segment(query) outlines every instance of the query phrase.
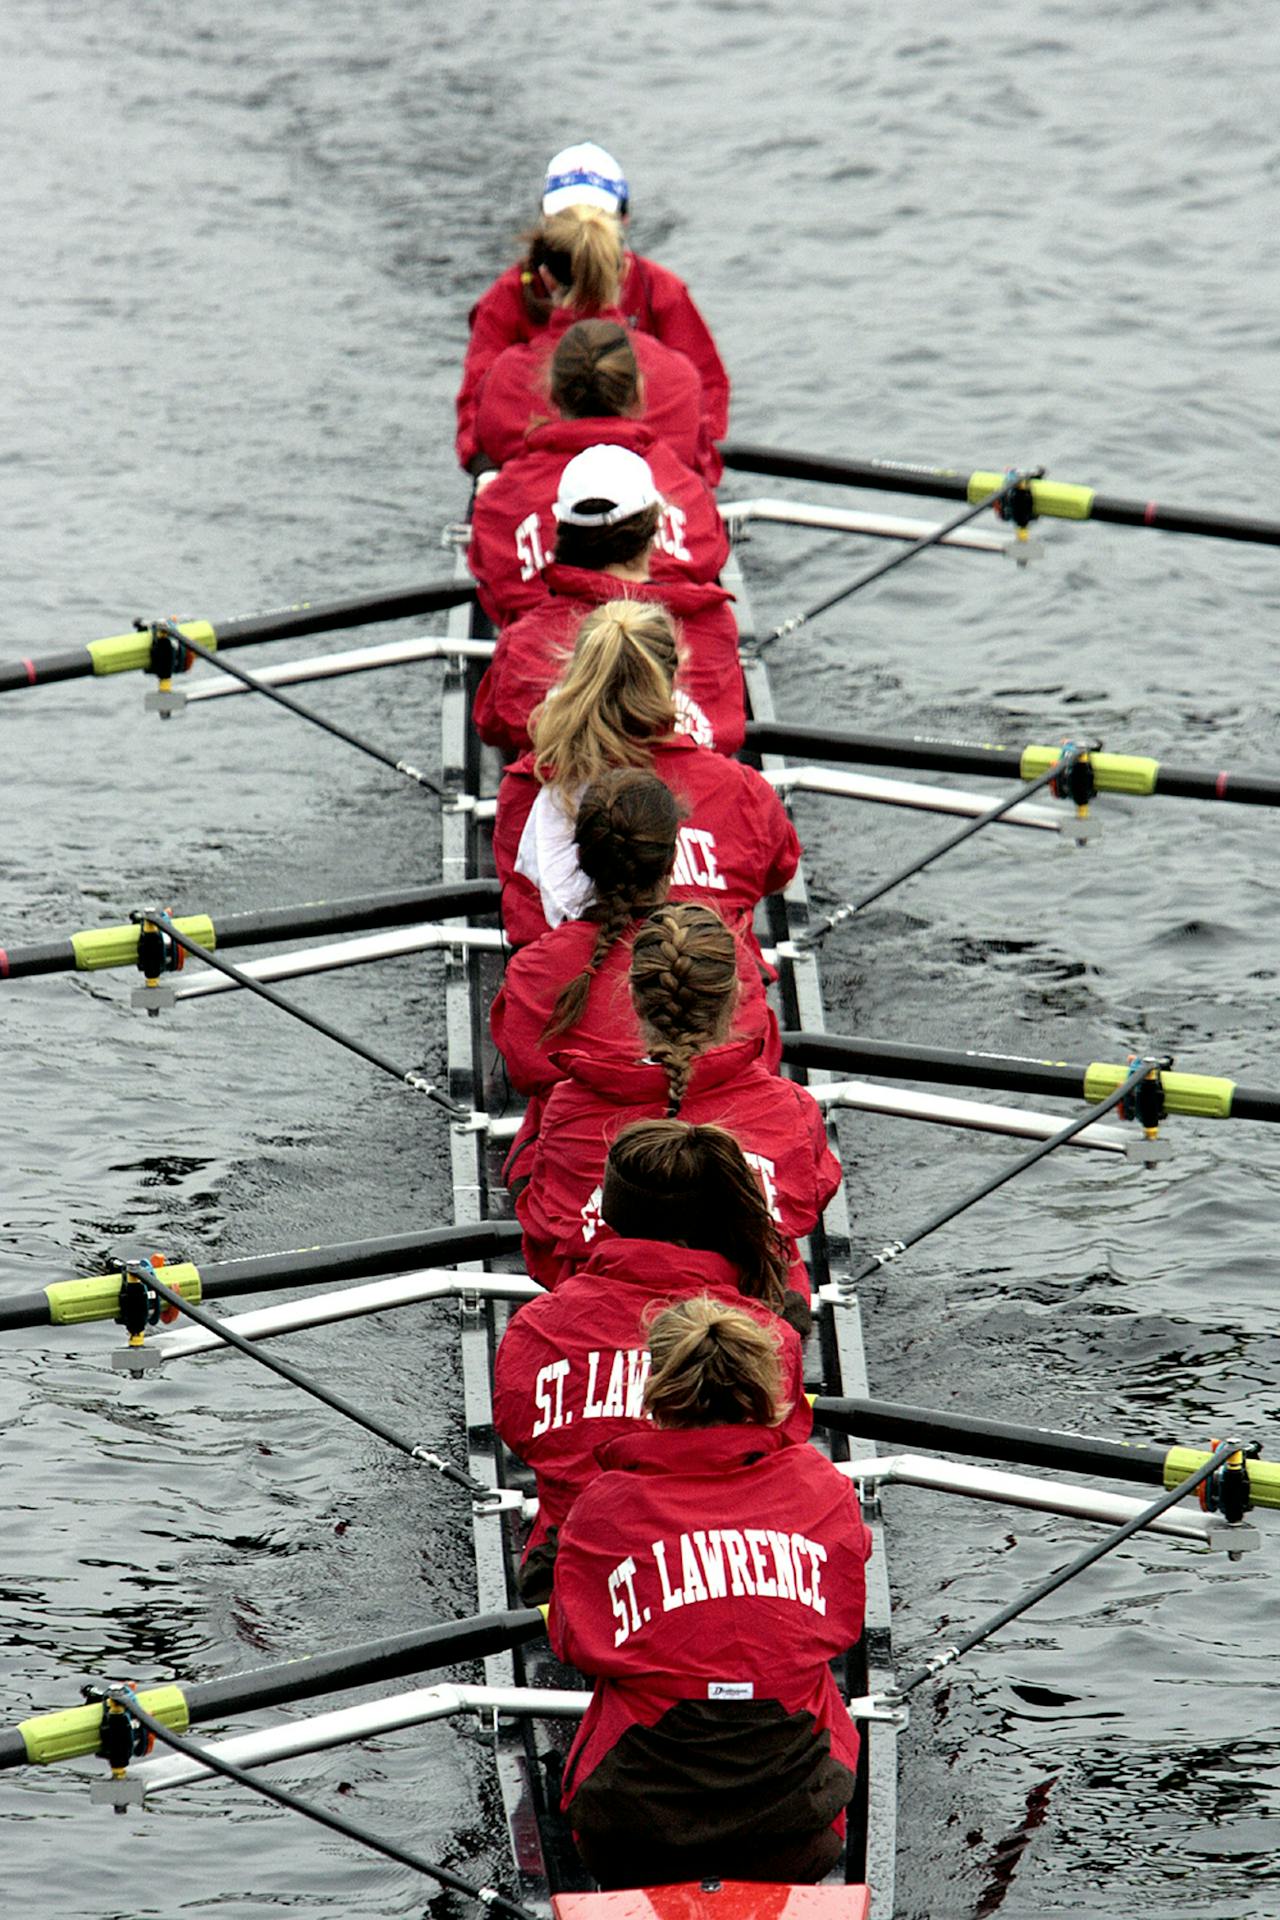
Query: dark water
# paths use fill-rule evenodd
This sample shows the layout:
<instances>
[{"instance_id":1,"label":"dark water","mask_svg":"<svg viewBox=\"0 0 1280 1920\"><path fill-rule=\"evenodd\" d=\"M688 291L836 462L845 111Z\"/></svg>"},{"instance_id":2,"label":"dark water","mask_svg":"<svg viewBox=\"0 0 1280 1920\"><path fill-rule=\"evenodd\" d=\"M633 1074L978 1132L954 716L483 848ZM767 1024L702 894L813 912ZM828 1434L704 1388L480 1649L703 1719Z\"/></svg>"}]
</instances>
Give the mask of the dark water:
<instances>
[{"instance_id":1,"label":"dark water","mask_svg":"<svg viewBox=\"0 0 1280 1920\"><path fill-rule=\"evenodd\" d=\"M1268 14L1239 0L1112 6L813 6L416 8L397 0L218 11L12 0L1 18L4 654L71 646L155 612L220 614L433 577L465 495L450 462L450 404L470 300L505 257L551 151L587 133L618 149L632 177L637 241L691 279L734 373L740 438L983 467L1034 461L1110 492L1275 514L1277 42ZM1 1347L4 1718L71 1700L88 1674L205 1676L469 1609L464 1530L446 1495L274 1385L213 1361L132 1386L105 1371L112 1333L6 1335ZM915 1717L905 1770L901 1913L1270 1916L1280 1790L1272 1552L1231 1571L1177 1546L1132 1546L972 1657ZM225 1257L448 1217L439 1122L389 1083L262 1010L219 1002L144 1022L113 975L5 988L0 1123L0 1285L25 1289L143 1243ZM1276 1442L1280 1365L1272 1308L1280 1152L1264 1127L1182 1125L1159 1172L1053 1160L906 1260L866 1301L874 1378L883 1393L1095 1430L1195 1439L1233 1428ZM837 1023L863 1032L1081 1058L1168 1046L1185 1066L1278 1083L1275 837L1266 816L1176 802L1112 802L1085 850L992 834L834 937L829 968ZM1054 525L1036 567L935 554L786 643L774 666L783 711L878 729L1014 740L1079 732L1185 764L1270 766L1277 743L1272 634L1280 601L1273 553L1128 530ZM223 910L398 884L434 871L433 805L315 734L235 702L160 728L131 676L4 697L0 938L15 944L158 902ZM89 1809L84 1778L64 1771L0 1781L5 1904L45 1915L404 1914L425 1904L419 1884L221 1788L168 1796L141 1825ZM893 1571L904 1651L962 1630L1077 1549L1079 1529L895 1494ZM287 1777L466 1871L490 1864L494 1825L482 1751L438 1727L293 1766ZM296 1356L442 1446L460 1438L445 1319L423 1310L296 1343ZM842 1136L869 1247L982 1177L1009 1148L849 1118ZM298 996L400 1058L439 1057L434 965L408 960L300 988ZM802 798L796 810L818 890L835 902L928 843L931 826ZM313 691L312 703L397 750L432 751L438 678L430 666ZM760 531L748 552L760 613L776 621L832 590L869 556L830 537Z\"/></svg>"}]
</instances>

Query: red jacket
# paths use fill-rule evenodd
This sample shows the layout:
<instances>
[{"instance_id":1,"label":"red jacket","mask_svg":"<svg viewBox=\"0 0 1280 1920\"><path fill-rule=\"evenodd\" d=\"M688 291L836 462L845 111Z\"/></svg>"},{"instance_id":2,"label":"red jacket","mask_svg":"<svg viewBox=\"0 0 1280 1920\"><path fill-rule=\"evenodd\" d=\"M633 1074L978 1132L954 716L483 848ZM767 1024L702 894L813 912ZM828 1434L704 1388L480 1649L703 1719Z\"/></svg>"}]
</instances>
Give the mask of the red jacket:
<instances>
[{"instance_id":1,"label":"red jacket","mask_svg":"<svg viewBox=\"0 0 1280 1920\"><path fill-rule=\"evenodd\" d=\"M640 420L602 416L549 422L529 431L525 451L507 462L473 502L468 563L478 583L480 604L495 622L501 625L544 600L548 590L542 571L554 550L557 530L552 510L563 466L585 448L599 444L621 445L647 460L665 502L649 565L655 581L676 578L715 582L729 554L729 541L716 502L706 483Z\"/></svg>"},{"instance_id":2,"label":"red jacket","mask_svg":"<svg viewBox=\"0 0 1280 1920\"><path fill-rule=\"evenodd\" d=\"M736 753L745 739L745 687L738 652L738 636L727 590L713 583L674 576L642 582L622 579L607 572L563 566L551 561L542 572L545 591L538 602L503 631L477 693L471 718L482 740L511 754L524 752L529 745L528 718L561 676L583 618L598 606L614 599L664 604L677 623L684 656L675 683L700 709L711 729L711 743L722 754Z\"/></svg>"},{"instance_id":3,"label":"red jacket","mask_svg":"<svg viewBox=\"0 0 1280 1920\"><path fill-rule=\"evenodd\" d=\"M601 1229L601 1182L609 1147L616 1134L631 1121L664 1116L668 1100L668 1077L658 1064L566 1051L554 1057L566 1076L547 1097L526 1185L516 1200L528 1272L550 1287L588 1258ZM720 1124L734 1135L754 1169L781 1234L793 1241L811 1231L840 1183L841 1167L828 1145L823 1114L806 1088L770 1073L760 1058L760 1039L735 1039L696 1058L678 1117L693 1124ZM793 1286L808 1296L807 1276L793 1249Z\"/></svg>"},{"instance_id":4,"label":"red jacket","mask_svg":"<svg viewBox=\"0 0 1280 1920\"><path fill-rule=\"evenodd\" d=\"M549 392L551 359L562 335L584 315L568 309L557 309L534 342L509 346L496 358L484 376L479 390L475 427L479 451L497 467L525 452L527 430L556 414ZM715 486L724 467L710 434L700 378L691 360L652 336L634 331L631 337L636 363L643 380L643 407L640 417L660 439L669 443L681 460ZM619 322L623 317L617 309L604 310L597 317Z\"/></svg>"},{"instance_id":5,"label":"red jacket","mask_svg":"<svg viewBox=\"0 0 1280 1920\"><path fill-rule=\"evenodd\" d=\"M736 1824L790 1835L840 1823L856 1772L858 1741L828 1664L861 1636L865 1609L865 1563L871 1545L851 1484L812 1448L792 1443L780 1429L722 1426L688 1430L643 1429L600 1447L601 1475L580 1495L561 1531L548 1629L556 1655L596 1679L595 1693L567 1760L563 1803L578 1830L661 1831L666 1844L733 1833ZM656 1802L686 1828L672 1834L654 1817ZM678 1737L689 1723L699 1739L663 1738L665 1723ZM778 1769L784 1743L791 1763L788 1776Z\"/></svg>"},{"instance_id":6,"label":"red jacket","mask_svg":"<svg viewBox=\"0 0 1280 1920\"><path fill-rule=\"evenodd\" d=\"M551 1056L570 1048L598 1057L607 1053L633 1060L640 1052L639 1025L631 1003L628 976L634 939L643 921L638 919L609 951L590 983L583 1016L574 1026L544 1042L541 1037L562 987L588 965L598 929L593 921L566 921L508 958L503 983L490 1008L490 1030L515 1088L525 1096L545 1094L565 1076ZM775 1072L781 1057L776 1018L766 999L758 965L750 947L742 943L739 953L739 1001L734 1023L734 1033L761 1038L766 1067Z\"/></svg>"},{"instance_id":7,"label":"red jacket","mask_svg":"<svg viewBox=\"0 0 1280 1920\"><path fill-rule=\"evenodd\" d=\"M665 1304L703 1294L742 1308L776 1331L782 1345L785 1396L792 1406L783 1429L799 1442L809 1438L813 1413L804 1391L801 1342L794 1328L738 1291L738 1269L721 1255L656 1241L616 1237L596 1247L588 1264L555 1291L525 1305L512 1320L499 1346L494 1371L494 1422L504 1442L537 1476L539 1511L525 1554L541 1543L550 1527L560 1527L579 1492L599 1473L594 1451L606 1441L645 1426L640 1402L649 1368L645 1311L654 1301Z\"/></svg>"},{"instance_id":8,"label":"red jacket","mask_svg":"<svg viewBox=\"0 0 1280 1920\"><path fill-rule=\"evenodd\" d=\"M723 439L728 429L729 380L713 339L682 281L669 271L639 255L627 253L618 307L627 325L684 354L695 366L703 389L703 407L712 441ZM470 333L461 386L457 398L457 451L460 464L467 470L478 449L475 430L477 394L485 374L506 346L538 339L545 324L531 313L521 284L521 263L507 269L472 308L469 318Z\"/></svg>"},{"instance_id":9,"label":"red jacket","mask_svg":"<svg viewBox=\"0 0 1280 1920\"><path fill-rule=\"evenodd\" d=\"M799 840L774 789L756 770L704 748L682 733L654 745L652 769L687 806L670 898L711 905L731 924L748 923L759 899L785 889L797 870L801 851ZM515 869L522 832L540 788L530 752L505 770L500 784L493 840L494 861L503 889L502 918L512 945L523 945L548 931L537 887Z\"/></svg>"}]
</instances>

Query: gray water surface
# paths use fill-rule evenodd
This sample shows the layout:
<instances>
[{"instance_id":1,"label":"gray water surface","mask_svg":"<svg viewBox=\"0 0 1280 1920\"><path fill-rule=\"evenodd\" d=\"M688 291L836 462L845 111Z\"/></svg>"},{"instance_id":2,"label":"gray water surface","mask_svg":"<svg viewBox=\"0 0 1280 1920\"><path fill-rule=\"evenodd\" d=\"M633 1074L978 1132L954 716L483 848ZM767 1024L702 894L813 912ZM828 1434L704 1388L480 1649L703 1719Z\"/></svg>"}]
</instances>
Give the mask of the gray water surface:
<instances>
[{"instance_id":1,"label":"gray water surface","mask_svg":"<svg viewBox=\"0 0 1280 1920\"><path fill-rule=\"evenodd\" d=\"M11 0L0 19L4 655L68 648L156 613L217 615L398 585L447 571L439 531L465 510L450 421L468 305L509 255L551 151L586 136L617 150L632 180L635 243L689 278L734 374L736 437L808 450L984 467L1033 462L1115 494L1276 516L1278 41L1268 12L1237 0L809 7L686 0L663 8L284 4L262 10ZM135 1385L105 1371L114 1331L4 1335L0 1721L72 1700L89 1674L201 1678L471 1610L465 1518L448 1494L280 1386L215 1360ZM903 1775L901 1915L1269 1916L1279 1908L1275 1547L1232 1571L1176 1545L1138 1542L977 1652L915 1712ZM0 1286L23 1290L144 1245L218 1258L443 1222L451 1209L441 1122L390 1082L263 1009L219 1000L153 1023L129 1011L123 976L15 982L0 1001ZM864 1300L874 1382L883 1394L1098 1432L1195 1441L1233 1428L1280 1446L1280 1353L1273 1313L1280 1146L1265 1127L1181 1124L1159 1171L1054 1159L891 1269ZM1080 1059L1169 1047L1184 1066L1280 1085L1275 827L1265 814L1172 801L1106 801L1087 849L992 832L838 933L827 947L833 1025L870 1034ZM794 719L1008 742L1089 734L1181 764L1273 768L1275 552L1133 530L1048 523L1037 565L933 553L775 651L777 701ZM228 911L429 879L438 856L434 804L314 732L236 701L161 728L128 676L3 696L0 942L16 945L158 904ZM44 1916L405 1915L429 1904L422 1882L220 1786L168 1796L142 1821L89 1809L85 1768L0 1778L5 1906ZM1079 1549L1081 1528L894 1493L892 1567L904 1655L952 1638ZM503 1870L484 1749L438 1726L282 1769L289 1781L474 1876ZM293 1343L297 1359L442 1448L462 1440L447 1317L428 1308ZM987 1174L1009 1146L850 1117L841 1126L859 1232L872 1250ZM296 996L398 1058L439 1061L439 974L410 960L306 984ZM929 822L802 797L795 809L819 899L834 905L942 836ZM836 537L762 529L746 552L759 614L770 625L811 604L878 555ZM309 690L310 703L399 752L434 753L439 669L428 666ZM741 477L726 494L811 492Z\"/></svg>"}]
</instances>

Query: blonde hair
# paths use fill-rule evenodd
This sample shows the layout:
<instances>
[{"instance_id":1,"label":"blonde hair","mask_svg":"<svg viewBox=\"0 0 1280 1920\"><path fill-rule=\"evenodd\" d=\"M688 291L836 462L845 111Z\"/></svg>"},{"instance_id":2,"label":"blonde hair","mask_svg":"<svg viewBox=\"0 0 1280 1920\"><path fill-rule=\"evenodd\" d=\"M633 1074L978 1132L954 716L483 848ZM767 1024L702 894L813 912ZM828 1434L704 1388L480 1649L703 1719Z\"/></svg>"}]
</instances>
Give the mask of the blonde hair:
<instances>
[{"instance_id":1,"label":"blonde hair","mask_svg":"<svg viewBox=\"0 0 1280 1920\"><path fill-rule=\"evenodd\" d=\"M791 1409L784 1399L779 1334L740 1309L701 1295L659 1310L648 1331L652 1366L644 1391L643 1409L660 1428L691 1428L712 1425L779 1426Z\"/></svg>"},{"instance_id":2,"label":"blonde hair","mask_svg":"<svg viewBox=\"0 0 1280 1920\"><path fill-rule=\"evenodd\" d=\"M676 1116L687 1091L695 1058L724 1041L738 998L737 947L734 934L712 909L692 903L668 903L651 913L635 938L630 971L632 997L650 1056L662 1065L667 1075L669 1094L668 1117Z\"/></svg>"},{"instance_id":3,"label":"blonde hair","mask_svg":"<svg viewBox=\"0 0 1280 1920\"><path fill-rule=\"evenodd\" d=\"M676 716L672 690L679 662L676 634L670 615L658 602L619 600L603 603L584 618L562 678L529 718L537 778L566 794L574 794L609 769L619 766L650 768L653 742L673 732Z\"/></svg>"},{"instance_id":4,"label":"blonde hair","mask_svg":"<svg viewBox=\"0 0 1280 1920\"><path fill-rule=\"evenodd\" d=\"M618 305L624 262L623 229L618 215L594 206L577 205L544 217L529 239L527 259L531 273L544 266L562 290L558 303L587 315Z\"/></svg>"}]
</instances>

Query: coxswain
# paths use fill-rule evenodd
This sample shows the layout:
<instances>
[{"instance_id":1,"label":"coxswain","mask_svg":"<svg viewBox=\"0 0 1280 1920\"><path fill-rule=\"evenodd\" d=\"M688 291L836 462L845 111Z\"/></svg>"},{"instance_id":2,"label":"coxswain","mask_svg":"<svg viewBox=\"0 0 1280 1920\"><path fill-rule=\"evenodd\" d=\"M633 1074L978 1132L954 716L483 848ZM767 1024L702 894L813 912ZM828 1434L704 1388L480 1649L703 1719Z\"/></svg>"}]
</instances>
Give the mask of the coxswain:
<instances>
[{"instance_id":1,"label":"coxswain","mask_svg":"<svg viewBox=\"0 0 1280 1920\"><path fill-rule=\"evenodd\" d=\"M457 404L459 463L472 474L491 464L481 452L476 432L477 400L483 379L505 348L542 339L557 308L554 298L562 283L548 265L549 223L566 214L594 210L607 216L620 247L629 215L629 193L620 165L600 147L589 143L564 149L551 160L544 184L540 222L525 239L523 258L506 270L480 299L469 315L470 336ZM684 356L692 365L700 385L700 410L710 442L722 441L728 429L729 380L711 334L682 281L664 267L622 248L620 279L612 298L619 317L628 328ZM551 229L563 249L563 230Z\"/></svg>"},{"instance_id":2,"label":"coxswain","mask_svg":"<svg viewBox=\"0 0 1280 1920\"><path fill-rule=\"evenodd\" d=\"M703 1294L746 1309L779 1336L785 1397L791 1406L783 1430L798 1441L808 1437L813 1419L803 1385L801 1329L808 1327L808 1308L787 1286L787 1258L755 1178L733 1136L717 1128L656 1119L628 1127L615 1139L605 1166L601 1212L609 1233L598 1240L586 1264L562 1285L520 1308L498 1347L494 1371L494 1421L504 1441L537 1475L538 1514L521 1563L520 1594L531 1605L547 1600L557 1529L580 1491L596 1476L596 1446L640 1425L649 1362L647 1330L657 1304Z\"/></svg>"},{"instance_id":3,"label":"coxswain","mask_svg":"<svg viewBox=\"0 0 1280 1920\"><path fill-rule=\"evenodd\" d=\"M663 606L621 599L598 607L582 621L563 677L534 719L534 748L507 768L500 783L493 841L494 862L502 885L502 918L509 942L518 947L581 912L583 894L573 839L577 807L586 785L612 766L640 766L651 770L673 790L685 810L670 891L674 899L704 899L752 939L749 922L758 900L788 886L800 862L800 843L775 791L758 771L714 752L678 726L689 723L688 707L674 693L679 659L675 627Z\"/></svg>"},{"instance_id":4,"label":"coxswain","mask_svg":"<svg viewBox=\"0 0 1280 1920\"><path fill-rule=\"evenodd\" d=\"M724 753L736 753L745 738L745 691L730 593L716 583L678 575L652 576L651 559L667 507L647 460L624 446L602 443L588 447L568 461L559 474L553 509L557 529L553 558L540 572L544 591L538 602L503 631L474 702L473 723L484 741L513 755L527 750L531 716L560 675L585 615L607 602L622 599L664 606L678 625L681 647L679 686L696 707L705 743Z\"/></svg>"},{"instance_id":5,"label":"coxswain","mask_svg":"<svg viewBox=\"0 0 1280 1920\"><path fill-rule=\"evenodd\" d=\"M545 1100L540 1130L526 1167L513 1171L527 1269L545 1285L555 1285L588 1258L601 1228L602 1178L609 1142L633 1119L665 1117L724 1126L738 1139L787 1246L792 1286L808 1298L809 1279L795 1243L814 1228L839 1184L842 1170L828 1143L823 1114L806 1088L771 1073L763 1062L760 1036L731 1037L738 992L738 947L732 932L713 910L691 903L669 903L652 913L633 941L629 982L644 1051L628 1061L567 1049L554 1057L565 1076Z\"/></svg>"},{"instance_id":6,"label":"coxswain","mask_svg":"<svg viewBox=\"0 0 1280 1920\"><path fill-rule=\"evenodd\" d=\"M673 792L654 774L642 768L614 768L602 774L585 789L578 807L573 842L583 885L580 913L511 955L490 1011L491 1032L514 1088L536 1104L564 1075L551 1056L565 1048L634 1058L639 1051L640 1031L628 988L633 940L650 912L666 901L679 846L682 813ZM739 996L734 1019L734 1033L763 1035L765 1062L775 1071L780 1061L780 1040L752 950L739 941Z\"/></svg>"},{"instance_id":7,"label":"coxswain","mask_svg":"<svg viewBox=\"0 0 1280 1920\"><path fill-rule=\"evenodd\" d=\"M550 399L557 416L528 429L524 451L507 462L477 494L472 507L468 565L477 582L480 604L495 622L502 626L544 600L549 590L544 571L554 551L556 532L553 506L564 465L592 444L625 446L647 462L662 500L649 560L651 578L715 582L729 554L729 539L714 497L704 480L641 418L641 383L631 335L619 323L599 319L576 322L560 339L551 363Z\"/></svg>"},{"instance_id":8,"label":"coxswain","mask_svg":"<svg viewBox=\"0 0 1280 1920\"><path fill-rule=\"evenodd\" d=\"M708 1298L682 1301L659 1314L650 1331L651 1370L642 1401L652 1423L599 1447L600 1475L578 1497L560 1530L548 1626L553 1651L596 1681L593 1698L567 1759L562 1802L587 1867L605 1889L715 1880L817 1883L839 1859L860 1744L829 1665L860 1638L865 1612L865 1563L871 1544L851 1483L812 1447L789 1439L776 1336L739 1308Z\"/></svg>"}]
</instances>

